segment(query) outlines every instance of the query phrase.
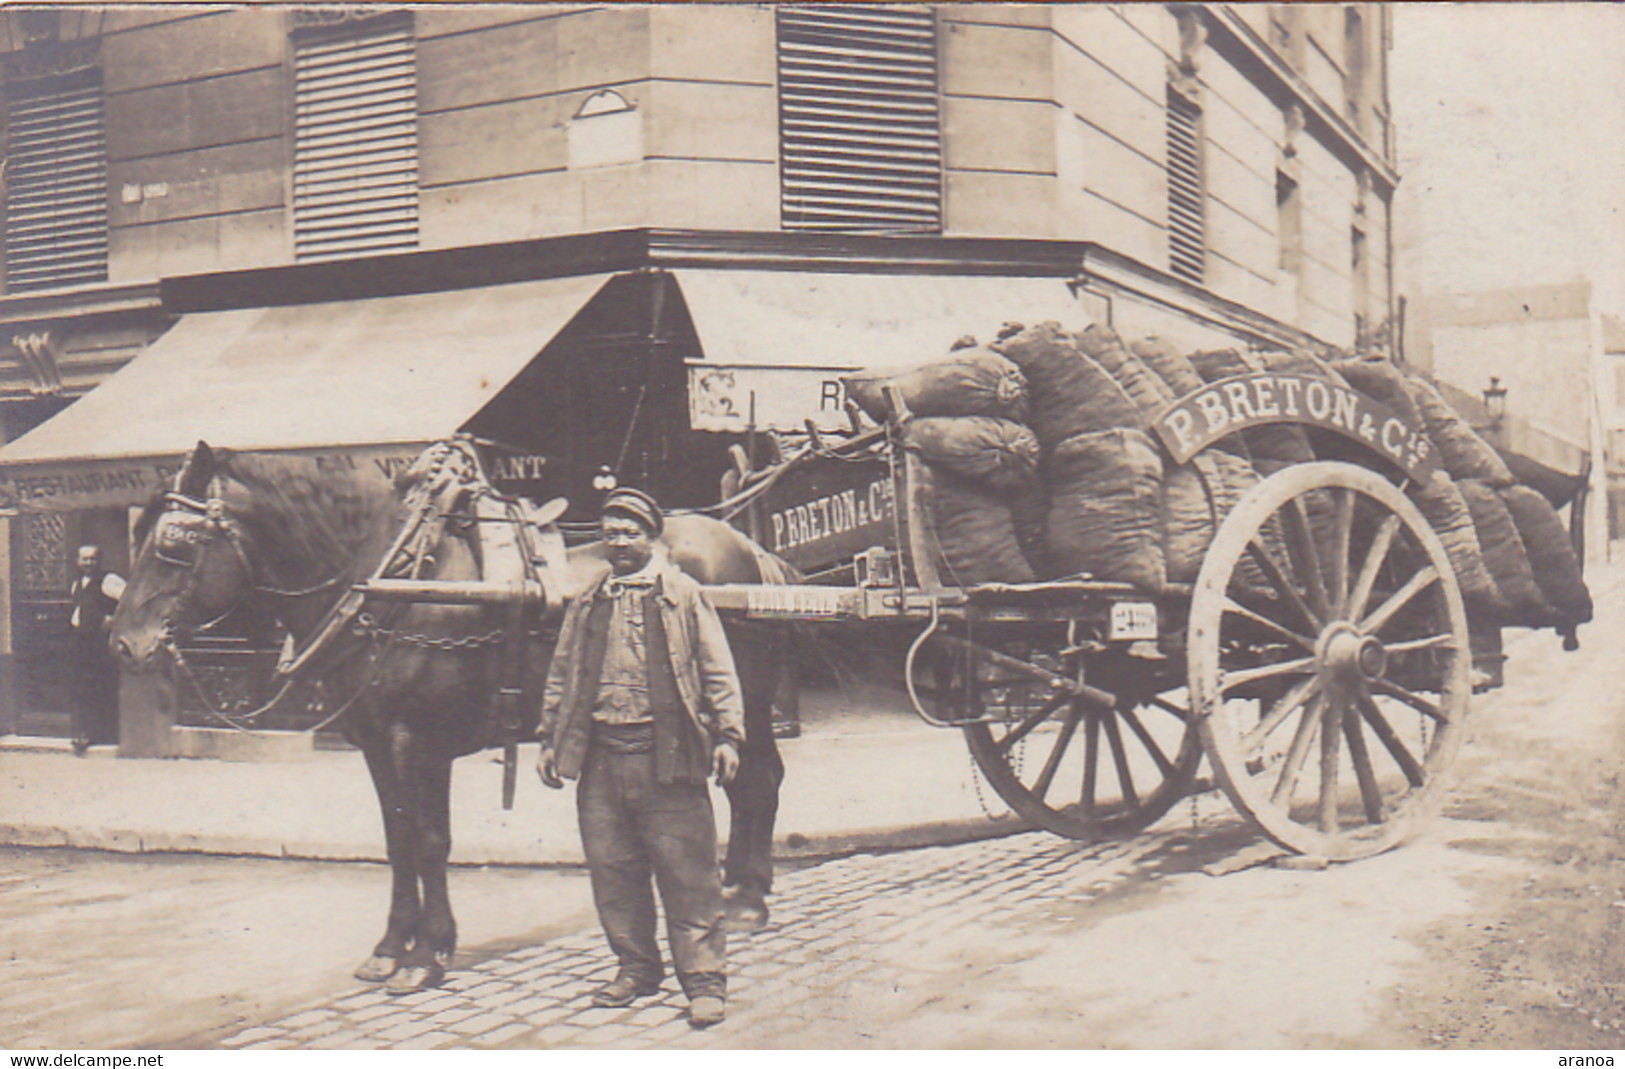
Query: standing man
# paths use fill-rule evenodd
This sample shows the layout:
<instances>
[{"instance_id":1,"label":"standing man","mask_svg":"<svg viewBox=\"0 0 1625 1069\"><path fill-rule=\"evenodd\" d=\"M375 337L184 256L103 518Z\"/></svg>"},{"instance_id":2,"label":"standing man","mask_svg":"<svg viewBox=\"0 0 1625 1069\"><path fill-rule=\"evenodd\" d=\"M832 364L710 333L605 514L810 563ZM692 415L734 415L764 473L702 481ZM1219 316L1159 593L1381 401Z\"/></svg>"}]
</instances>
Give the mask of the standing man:
<instances>
[{"instance_id":1,"label":"standing man","mask_svg":"<svg viewBox=\"0 0 1625 1069\"><path fill-rule=\"evenodd\" d=\"M78 575L70 589L71 610L68 623L73 637L74 672L71 681L73 750L82 757L92 744L118 744L118 668L108 647L112 616L126 584L122 577L103 569L99 547L85 544L77 549Z\"/></svg>"},{"instance_id":2,"label":"standing man","mask_svg":"<svg viewBox=\"0 0 1625 1069\"><path fill-rule=\"evenodd\" d=\"M607 496L602 515L603 544L612 572L589 585L567 608L547 680L540 726L539 776L552 789L578 776L577 815L599 917L620 967L613 981L592 996L595 1006L623 1006L658 991L664 972L657 936L651 875L659 887L675 971L690 1004L690 1023L697 1028L719 1023L725 1016L725 932L715 822L706 781L711 772L725 786L737 772L744 731L740 682L719 618L695 582L672 565L654 543L664 529L664 515L652 496L623 487Z\"/></svg>"}]
</instances>

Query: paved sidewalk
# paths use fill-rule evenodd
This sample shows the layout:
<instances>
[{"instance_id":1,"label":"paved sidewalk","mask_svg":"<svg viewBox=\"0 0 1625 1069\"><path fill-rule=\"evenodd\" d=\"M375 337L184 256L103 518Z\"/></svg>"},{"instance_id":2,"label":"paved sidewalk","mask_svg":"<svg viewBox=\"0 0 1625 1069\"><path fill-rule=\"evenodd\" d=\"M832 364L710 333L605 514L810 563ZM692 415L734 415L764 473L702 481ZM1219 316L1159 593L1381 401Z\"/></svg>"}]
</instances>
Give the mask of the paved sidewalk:
<instances>
[{"instance_id":1,"label":"paved sidewalk","mask_svg":"<svg viewBox=\"0 0 1625 1069\"><path fill-rule=\"evenodd\" d=\"M0 845L64 846L132 852L187 852L335 860L383 860L382 819L359 752L317 752L300 761L238 762L204 759L130 759L99 749L81 760L56 744L12 738L0 750ZM928 727L900 709L883 690L849 695L821 693L804 700L804 735L779 743L787 769L778 824L778 857L823 856L864 848L930 845L1004 834L1017 828L1014 819L991 820L986 812L1009 813L994 793L976 776L960 732ZM519 786L513 811L501 810L501 764L494 752L466 757L454 764L452 808L454 864L580 864L573 789L555 793L542 787L534 773L535 746L521 747ZM713 787L720 830L727 830L727 797Z\"/></svg>"}]
</instances>

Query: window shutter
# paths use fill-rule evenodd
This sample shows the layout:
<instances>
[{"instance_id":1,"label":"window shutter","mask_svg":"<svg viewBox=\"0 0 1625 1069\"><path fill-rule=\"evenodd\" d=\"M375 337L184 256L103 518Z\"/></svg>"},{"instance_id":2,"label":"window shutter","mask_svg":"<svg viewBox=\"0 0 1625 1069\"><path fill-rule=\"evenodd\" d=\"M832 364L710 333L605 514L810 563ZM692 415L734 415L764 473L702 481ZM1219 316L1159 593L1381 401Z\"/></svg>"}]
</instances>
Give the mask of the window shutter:
<instances>
[{"instance_id":1,"label":"window shutter","mask_svg":"<svg viewBox=\"0 0 1625 1069\"><path fill-rule=\"evenodd\" d=\"M941 232L942 161L938 90L938 60L934 14L930 7L902 9L863 5L780 7L777 12L781 152L782 223L785 229L848 232Z\"/></svg>"},{"instance_id":2,"label":"window shutter","mask_svg":"<svg viewBox=\"0 0 1625 1069\"><path fill-rule=\"evenodd\" d=\"M1171 270L1177 277L1200 284L1204 279L1205 258L1204 221L1204 189L1201 155L1201 110L1181 94L1170 90L1167 96L1167 139L1168 225Z\"/></svg>"},{"instance_id":3,"label":"window shutter","mask_svg":"<svg viewBox=\"0 0 1625 1069\"><path fill-rule=\"evenodd\" d=\"M412 25L408 18L346 30L341 36L321 35L296 43L295 74L296 131L293 199L296 259L305 261L337 258L416 247L418 214L415 49Z\"/></svg>"},{"instance_id":4,"label":"window shutter","mask_svg":"<svg viewBox=\"0 0 1625 1069\"><path fill-rule=\"evenodd\" d=\"M98 79L94 84L32 91L28 86L9 86L7 113L5 257L8 290L12 292L107 280L107 189L102 90Z\"/></svg>"}]
</instances>

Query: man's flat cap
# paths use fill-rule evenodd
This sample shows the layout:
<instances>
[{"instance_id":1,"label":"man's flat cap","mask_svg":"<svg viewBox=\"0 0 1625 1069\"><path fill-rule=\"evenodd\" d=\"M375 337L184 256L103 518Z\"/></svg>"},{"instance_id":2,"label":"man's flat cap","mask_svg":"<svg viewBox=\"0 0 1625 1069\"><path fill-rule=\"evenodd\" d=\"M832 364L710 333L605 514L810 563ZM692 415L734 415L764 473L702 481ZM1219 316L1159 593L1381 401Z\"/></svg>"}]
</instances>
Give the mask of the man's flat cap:
<instances>
[{"instance_id":1,"label":"man's flat cap","mask_svg":"<svg viewBox=\"0 0 1625 1069\"><path fill-rule=\"evenodd\" d=\"M622 487L611 492L606 499L602 511L606 516L612 513L628 516L640 523L651 535L659 536L664 530L664 515L660 506L652 496L640 490L629 487Z\"/></svg>"}]
</instances>

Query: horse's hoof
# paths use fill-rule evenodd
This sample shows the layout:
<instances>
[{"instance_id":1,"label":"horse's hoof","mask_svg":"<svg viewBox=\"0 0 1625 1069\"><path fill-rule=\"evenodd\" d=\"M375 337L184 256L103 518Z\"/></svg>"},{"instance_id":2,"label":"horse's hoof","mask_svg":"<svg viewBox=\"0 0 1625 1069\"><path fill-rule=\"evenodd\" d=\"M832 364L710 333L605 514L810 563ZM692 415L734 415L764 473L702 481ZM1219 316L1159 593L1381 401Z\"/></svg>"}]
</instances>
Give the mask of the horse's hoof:
<instances>
[{"instance_id":1,"label":"horse's hoof","mask_svg":"<svg viewBox=\"0 0 1625 1069\"><path fill-rule=\"evenodd\" d=\"M438 987L445 977L445 970L439 963L428 965L410 965L403 967L390 978L385 986L386 992L392 995L403 995Z\"/></svg>"},{"instance_id":2,"label":"horse's hoof","mask_svg":"<svg viewBox=\"0 0 1625 1069\"><path fill-rule=\"evenodd\" d=\"M356 979L371 983L382 982L395 975L399 969L399 958L374 954L356 969L354 975Z\"/></svg>"}]
</instances>

